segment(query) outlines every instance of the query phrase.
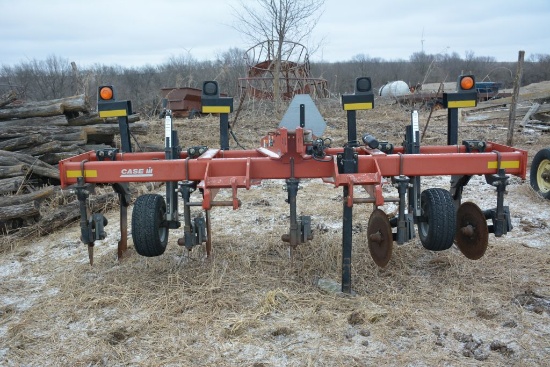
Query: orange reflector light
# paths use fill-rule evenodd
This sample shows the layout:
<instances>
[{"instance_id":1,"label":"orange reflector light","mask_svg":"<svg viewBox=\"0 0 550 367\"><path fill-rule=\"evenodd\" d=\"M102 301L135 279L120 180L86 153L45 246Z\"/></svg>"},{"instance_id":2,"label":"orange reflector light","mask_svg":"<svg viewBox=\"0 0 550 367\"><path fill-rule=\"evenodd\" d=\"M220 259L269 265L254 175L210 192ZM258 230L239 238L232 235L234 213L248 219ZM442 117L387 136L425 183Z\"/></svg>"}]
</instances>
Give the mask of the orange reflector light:
<instances>
[{"instance_id":1,"label":"orange reflector light","mask_svg":"<svg viewBox=\"0 0 550 367\"><path fill-rule=\"evenodd\" d=\"M109 87L102 87L100 91L100 98L103 100L111 100L113 97L113 90Z\"/></svg>"},{"instance_id":2,"label":"orange reflector light","mask_svg":"<svg viewBox=\"0 0 550 367\"><path fill-rule=\"evenodd\" d=\"M469 90L473 88L474 86L474 81L472 77L466 76L468 77L463 77L460 81L460 87L464 90Z\"/></svg>"}]
</instances>

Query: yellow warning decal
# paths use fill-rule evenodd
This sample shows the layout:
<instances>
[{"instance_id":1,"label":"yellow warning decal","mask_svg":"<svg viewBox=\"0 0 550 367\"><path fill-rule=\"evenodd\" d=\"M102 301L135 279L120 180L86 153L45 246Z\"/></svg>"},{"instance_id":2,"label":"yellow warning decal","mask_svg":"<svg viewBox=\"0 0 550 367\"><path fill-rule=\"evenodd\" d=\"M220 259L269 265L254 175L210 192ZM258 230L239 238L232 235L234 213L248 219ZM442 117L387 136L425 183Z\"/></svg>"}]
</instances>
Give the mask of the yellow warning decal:
<instances>
[{"instance_id":1,"label":"yellow warning decal","mask_svg":"<svg viewBox=\"0 0 550 367\"><path fill-rule=\"evenodd\" d=\"M501 161L500 167L501 169L518 168L520 167L520 161ZM488 164L488 168L491 169L497 169L498 163L497 161L489 161Z\"/></svg>"},{"instance_id":2,"label":"yellow warning decal","mask_svg":"<svg viewBox=\"0 0 550 367\"><path fill-rule=\"evenodd\" d=\"M202 113L230 113L230 106L202 106Z\"/></svg>"},{"instance_id":3,"label":"yellow warning decal","mask_svg":"<svg viewBox=\"0 0 550 367\"><path fill-rule=\"evenodd\" d=\"M122 109L118 110L113 110L99 111L98 113L100 118L117 117L122 117L127 116L127 112L125 109Z\"/></svg>"},{"instance_id":4,"label":"yellow warning decal","mask_svg":"<svg viewBox=\"0 0 550 367\"><path fill-rule=\"evenodd\" d=\"M475 107L476 105L476 100L468 100L464 101L448 101L448 103L447 107L450 108L456 108L471 107Z\"/></svg>"},{"instance_id":5,"label":"yellow warning decal","mask_svg":"<svg viewBox=\"0 0 550 367\"><path fill-rule=\"evenodd\" d=\"M344 104L344 110L364 110L371 109L374 107L373 106L372 102L366 102L364 103L352 103Z\"/></svg>"},{"instance_id":6,"label":"yellow warning decal","mask_svg":"<svg viewBox=\"0 0 550 367\"><path fill-rule=\"evenodd\" d=\"M66 173L66 177L69 178L75 178L82 177L82 175L83 171L79 170L68 170ZM93 178L97 177L97 170L84 170L84 177L88 177Z\"/></svg>"}]
</instances>

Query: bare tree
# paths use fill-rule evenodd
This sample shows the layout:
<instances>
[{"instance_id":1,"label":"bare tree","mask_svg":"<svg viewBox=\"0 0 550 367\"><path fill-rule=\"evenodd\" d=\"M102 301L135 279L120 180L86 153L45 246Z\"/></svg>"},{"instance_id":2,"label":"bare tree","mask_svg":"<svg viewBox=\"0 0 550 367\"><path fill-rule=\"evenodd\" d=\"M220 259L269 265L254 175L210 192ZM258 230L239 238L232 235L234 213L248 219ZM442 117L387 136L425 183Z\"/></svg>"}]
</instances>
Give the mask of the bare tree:
<instances>
[{"instance_id":1,"label":"bare tree","mask_svg":"<svg viewBox=\"0 0 550 367\"><path fill-rule=\"evenodd\" d=\"M273 41L273 56L272 60L274 69L274 94L275 104L277 109L280 100L279 81L284 41L291 41L300 43L306 39L310 34L320 16L325 0L255 0L252 6L250 1L241 0L239 9L233 8L237 23L235 28L255 44L266 41Z\"/></svg>"}]
</instances>

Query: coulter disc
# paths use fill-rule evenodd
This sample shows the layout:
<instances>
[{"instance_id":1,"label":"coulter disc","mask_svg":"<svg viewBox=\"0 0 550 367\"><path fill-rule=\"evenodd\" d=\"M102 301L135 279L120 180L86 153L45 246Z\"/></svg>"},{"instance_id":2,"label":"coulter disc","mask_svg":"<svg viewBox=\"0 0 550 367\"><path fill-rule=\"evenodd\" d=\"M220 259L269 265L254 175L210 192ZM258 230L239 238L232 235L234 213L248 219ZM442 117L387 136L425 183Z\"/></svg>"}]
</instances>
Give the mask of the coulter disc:
<instances>
[{"instance_id":1,"label":"coulter disc","mask_svg":"<svg viewBox=\"0 0 550 367\"><path fill-rule=\"evenodd\" d=\"M455 240L457 246L460 250L468 259L475 260L480 259L485 253L488 243L488 235L489 233L486 219L482 211L475 203L469 202L465 202L458 208L457 215L457 227Z\"/></svg>"},{"instance_id":2,"label":"coulter disc","mask_svg":"<svg viewBox=\"0 0 550 367\"><path fill-rule=\"evenodd\" d=\"M376 264L381 267L385 267L391 258L393 245L393 236L391 226L387 216L381 209L375 209L372 213L369 219L367 233L368 244L371 256Z\"/></svg>"}]
</instances>

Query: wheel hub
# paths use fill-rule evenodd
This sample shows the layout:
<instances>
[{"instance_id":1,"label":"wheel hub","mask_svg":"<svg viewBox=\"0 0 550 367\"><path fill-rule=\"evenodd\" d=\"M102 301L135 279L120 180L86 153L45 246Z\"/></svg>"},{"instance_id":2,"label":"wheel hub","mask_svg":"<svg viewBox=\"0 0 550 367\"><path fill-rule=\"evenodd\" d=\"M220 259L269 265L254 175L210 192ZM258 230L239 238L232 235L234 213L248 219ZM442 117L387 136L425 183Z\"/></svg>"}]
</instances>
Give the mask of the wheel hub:
<instances>
[{"instance_id":1,"label":"wheel hub","mask_svg":"<svg viewBox=\"0 0 550 367\"><path fill-rule=\"evenodd\" d=\"M393 236L391 226L387 215L380 209L375 209L369 219L367 231L367 236L369 249L371 256L376 264L381 267L385 267L391 258L393 245Z\"/></svg>"},{"instance_id":2,"label":"wheel hub","mask_svg":"<svg viewBox=\"0 0 550 367\"><path fill-rule=\"evenodd\" d=\"M457 212L457 219L456 244L460 251L469 259L476 260L482 257L485 253L488 243L488 231L487 222L485 216L479 207L475 204L471 202L464 202L459 208Z\"/></svg>"},{"instance_id":3,"label":"wheel hub","mask_svg":"<svg viewBox=\"0 0 550 367\"><path fill-rule=\"evenodd\" d=\"M543 160L538 167L537 172L537 183L539 188L541 192L545 193L550 191L550 160Z\"/></svg>"}]
</instances>

